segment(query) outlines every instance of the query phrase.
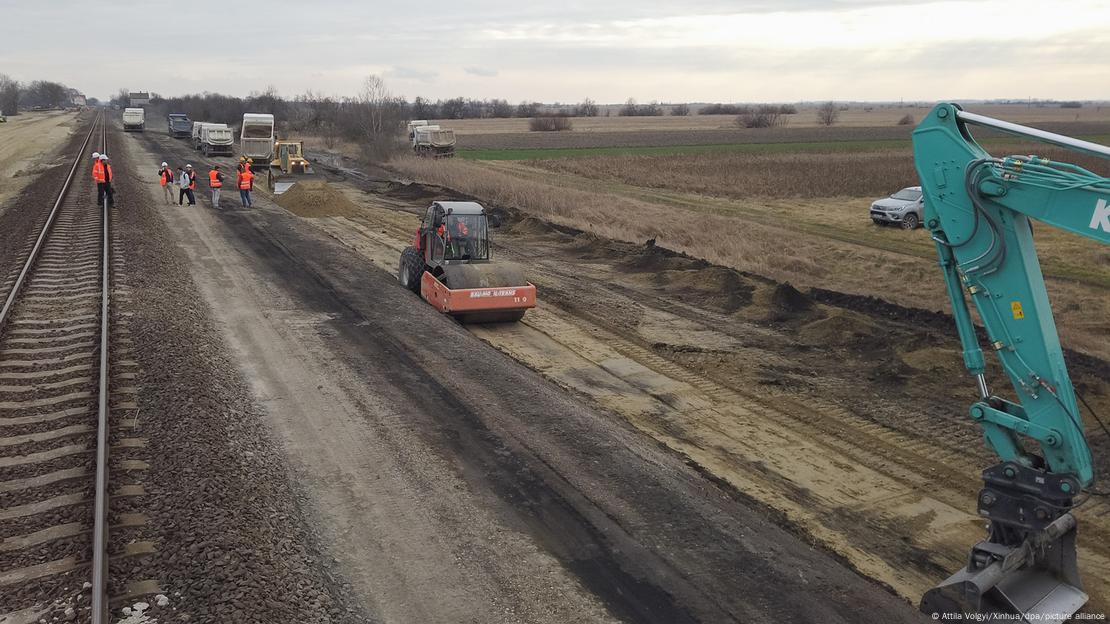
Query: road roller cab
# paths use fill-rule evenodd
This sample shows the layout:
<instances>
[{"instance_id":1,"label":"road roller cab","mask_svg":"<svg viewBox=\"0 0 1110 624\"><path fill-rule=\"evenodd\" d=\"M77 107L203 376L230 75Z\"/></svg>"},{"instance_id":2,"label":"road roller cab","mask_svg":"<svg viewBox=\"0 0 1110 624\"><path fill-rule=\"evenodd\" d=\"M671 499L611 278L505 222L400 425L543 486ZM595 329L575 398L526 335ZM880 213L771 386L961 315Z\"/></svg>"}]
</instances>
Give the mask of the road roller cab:
<instances>
[{"instance_id":1,"label":"road roller cab","mask_svg":"<svg viewBox=\"0 0 1110 624\"><path fill-rule=\"evenodd\" d=\"M426 212L413 244L402 252L397 278L404 286L417 293L442 312L450 314L462 321L472 323L518 321L528 309L535 306L535 286L526 281L519 266L512 263L492 262L491 255L488 217L483 207L475 202L443 201L432 203Z\"/></svg>"}]
</instances>

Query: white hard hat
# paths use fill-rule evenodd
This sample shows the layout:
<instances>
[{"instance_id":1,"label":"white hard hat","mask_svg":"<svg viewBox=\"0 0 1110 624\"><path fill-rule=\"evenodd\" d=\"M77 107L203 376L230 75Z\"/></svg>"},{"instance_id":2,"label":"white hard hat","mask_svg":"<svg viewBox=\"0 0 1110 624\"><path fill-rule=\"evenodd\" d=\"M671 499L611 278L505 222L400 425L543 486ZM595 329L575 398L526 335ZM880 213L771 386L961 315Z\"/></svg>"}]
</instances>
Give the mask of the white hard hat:
<instances>
[{"instance_id":1,"label":"white hard hat","mask_svg":"<svg viewBox=\"0 0 1110 624\"><path fill-rule=\"evenodd\" d=\"M191 169L194 167L190 164L187 164L186 167L187 169Z\"/></svg>"},{"instance_id":2,"label":"white hard hat","mask_svg":"<svg viewBox=\"0 0 1110 624\"><path fill-rule=\"evenodd\" d=\"M100 154L98 159L104 161L109 160L109 158L107 154Z\"/></svg>"},{"instance_id":3,"label":"white hard hat","mask_svg":"<svg viewBox=\"0 0 1110 624\"><path fill-rule=\"evenodd\" d=\"M94 159L98 159L100 155L99 152L94 151L92 154L92 158Z\"/></svg>"},{"instance_id":4,"label":"white hard hat","mask_svg":"<svg viewBox=\"0 0 1110 624\"><path fill-rule=\"evenodd\" d=\"M162 162L161 165L162 167L166 167L169 165L165 162Z\"/></svg>"}]
</instances>

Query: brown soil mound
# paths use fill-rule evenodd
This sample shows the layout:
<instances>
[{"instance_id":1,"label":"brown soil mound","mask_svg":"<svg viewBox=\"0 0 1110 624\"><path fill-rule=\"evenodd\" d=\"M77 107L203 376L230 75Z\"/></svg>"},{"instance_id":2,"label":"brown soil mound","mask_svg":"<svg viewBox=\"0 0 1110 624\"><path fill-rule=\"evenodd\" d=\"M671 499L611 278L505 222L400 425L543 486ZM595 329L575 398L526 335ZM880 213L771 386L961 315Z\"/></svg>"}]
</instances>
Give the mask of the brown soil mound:
<instances>
[{"instance_id":1,"label":"brown soil mound","mask_svg":"<svg viewBox=\"0 0 1110 624\"><path fill-rule=\"evenodd\" d=\"M717 311L732 313L750 304L755 289L751 283L732 269L716 266L698 270L666 271L660 274L668 287L678 287L684 294L683 299L691 303L704 306Z\"/></svg>"},{"instance_id":2,"label":"brown soil mound","mask_svg":"<svg viewBox=\"0 0 1110 624\"><path fill-rule=\"evenodd\" d=\"M550 225L539 219L532 217L524 217L512 223L509 229L516 234L539 235L551 234L554 230Z\"/></svg>"},{"instance_id":3,"label":"brown soil mound","mask_svg":"<svg viewBox=\"0 0 1110 624\"><path fill-rule=\"evenodd\" d=\"M391 180L383 193L392 197L414 200L425 200L430 201L438 199L442 199L446 196L442 187L431 187L415 182L410 182Z\"/></svg>"},{"instance_id":4,"label":"brown soil mound","mask_svg":"<svg viewBox=\"0 0 1110 624\"><path fill-rule=\"evenodd\" d=\"M783 283L776 286L771 297L771 304L779 312L790 314L805 312L812 310L814 306L813 301L807 296L799 291L788 283Z\"/></svg>"},{"instance_id":5,"label":"brown soil mound","mask_svg":"<svg viewBox=\"0 0 1110 624\"><path fill-rule=\"evenodd\" d=\"M710 266L708 262L655 245L655 240L651 239L642 246L640 253L625 263L625 267L632 271L643 272L653 272L694 269L703 269Z\"/></svg>"},{"instance_id":6,"label":"brown soil mound","mask_svg":"<svg viewBox=\"0 0 1110 624\"><path fill-rule=\"evenodd\" d=\"M799 328L797 335L802 342L811 345L828 347L833 346L866 346L873 341L878 340L882 331L876 324L861 316L851 313L840 313L807 324Z\"/></svg>"},{"instance_id":7,"label":"brown soil mound","mask_svg":"<svg viewBox=\"0 0 1110 624\"><path fill-rule=\"evenodd\" d=\"M308 182L299 182L283 194L275 196L275 202L296 215L310 218L336 216L353 216L357 211L357 206L339 191L320 181L310 181Z\"/></svg>"}]
</instances>

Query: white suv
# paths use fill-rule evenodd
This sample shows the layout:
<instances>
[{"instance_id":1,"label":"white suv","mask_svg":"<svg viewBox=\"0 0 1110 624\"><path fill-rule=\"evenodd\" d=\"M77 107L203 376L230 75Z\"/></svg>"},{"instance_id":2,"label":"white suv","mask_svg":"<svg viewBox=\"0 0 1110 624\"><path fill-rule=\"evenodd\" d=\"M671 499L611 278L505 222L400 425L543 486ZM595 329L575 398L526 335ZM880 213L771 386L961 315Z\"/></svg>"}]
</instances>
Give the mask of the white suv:
<instances>
[{"instance_id":1,"label":"white suv","mask_svg":"<svg viewBox=\"0 0 1110 624\"><path fill-rule=\"evenodd\" d=\"M870 216L874 223L881 225L888 224L898 224L904 229L911 230L916 228L923 222L923 195L920 185L902 189L888 197L873 202L870 209Z\"/></svg>"}]
</instances>

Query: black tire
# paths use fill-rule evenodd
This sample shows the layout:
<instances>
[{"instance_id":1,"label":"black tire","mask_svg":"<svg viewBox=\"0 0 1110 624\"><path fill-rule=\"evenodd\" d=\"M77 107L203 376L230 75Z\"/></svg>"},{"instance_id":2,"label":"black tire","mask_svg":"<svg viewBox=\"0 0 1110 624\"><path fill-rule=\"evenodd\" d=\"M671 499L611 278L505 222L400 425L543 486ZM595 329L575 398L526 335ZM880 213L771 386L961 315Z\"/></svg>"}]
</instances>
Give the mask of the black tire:
<instances>
[{"instance_id":1,"label":"black tire","mask_svg":"<svg viewBox=\"0 0 1110 624\"><path fill-rule=\"evenodd\" d=\"M877 226L881 226L880 227L884 225L883 221L879 219L872 219L873 223Z\"/></svg>"},{"instance_id":2,"label":"black tire","mask_svg":"<svg viewBox=\"0 0 1110 624\"><path fill-rule=\"evenodd\" d=\"M403 251L400 257L398 272L398 281L406 288L416 293L420 293L420 284L425 268L422 254L412 246L408 246Z\"/></svg>"},{"instance_id":3,"label":"black tire","mask_svg":"<svg viewBox=\"0 0 1110 624\"><path fill-rule=\"evenodd\" d=\"M903 218L901 225L902 229L909 230L913 230L917 228L919 224L919 219L915 213L907 213Z\"/></svg>"}]
</instances>

